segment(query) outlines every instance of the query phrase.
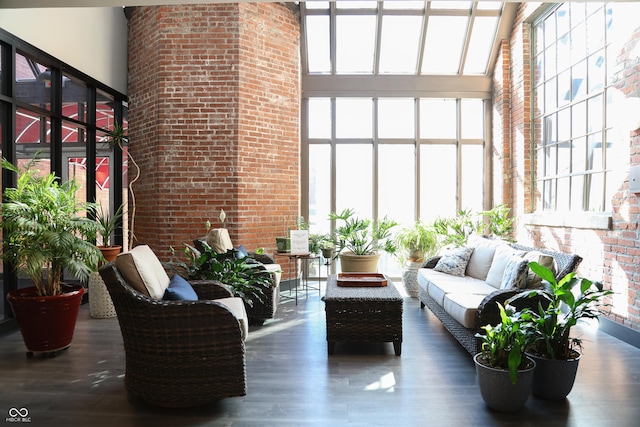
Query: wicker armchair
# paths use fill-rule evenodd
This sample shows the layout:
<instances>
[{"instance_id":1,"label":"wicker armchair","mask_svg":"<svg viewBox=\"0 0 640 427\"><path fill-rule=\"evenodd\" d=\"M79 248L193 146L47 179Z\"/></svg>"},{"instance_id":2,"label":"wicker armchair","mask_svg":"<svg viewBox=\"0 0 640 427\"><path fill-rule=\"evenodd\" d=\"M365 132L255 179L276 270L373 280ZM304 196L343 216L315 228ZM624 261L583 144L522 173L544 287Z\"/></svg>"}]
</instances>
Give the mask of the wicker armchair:
<instances>
[{"instance_id":1,"label":"wicker armchair","mask_svg":"<svg viewBox=\"0 0 640 427\"><path fill-rule=\"evenodd\" d=\"M123 337L126 357L125 387L133 395L155 405L170 407L187 407L205 404L227 397L246 395L246 378L245 347L239 322L229 309L214 299L228 297L232 294L223 286L215 282L203 281L191 283L200 300L196 301L167 301L150 298L132 288L125 280L113 263L100 268L100 272L113 301Z\"/></svg>"}]
</instances>

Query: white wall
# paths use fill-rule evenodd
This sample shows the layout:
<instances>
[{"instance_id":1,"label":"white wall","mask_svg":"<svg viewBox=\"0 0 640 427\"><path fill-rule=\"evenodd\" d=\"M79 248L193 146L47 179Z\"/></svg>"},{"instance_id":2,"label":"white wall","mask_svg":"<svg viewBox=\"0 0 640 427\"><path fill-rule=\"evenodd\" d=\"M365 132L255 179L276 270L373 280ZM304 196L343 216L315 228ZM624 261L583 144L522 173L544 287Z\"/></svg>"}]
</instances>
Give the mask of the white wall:
<instances>
[{"instance_id":1,"label":"white wall","mask_svg":"<svg viewBox=\"0 0 640 427\"><path fill-rule=\"evenodd\" d=\"M0 28L1 28L114 89L127 94L127 23L122 7L108 7L96 8L86 7L82 8L0 9Z\"/></svg>"}]
</instances>

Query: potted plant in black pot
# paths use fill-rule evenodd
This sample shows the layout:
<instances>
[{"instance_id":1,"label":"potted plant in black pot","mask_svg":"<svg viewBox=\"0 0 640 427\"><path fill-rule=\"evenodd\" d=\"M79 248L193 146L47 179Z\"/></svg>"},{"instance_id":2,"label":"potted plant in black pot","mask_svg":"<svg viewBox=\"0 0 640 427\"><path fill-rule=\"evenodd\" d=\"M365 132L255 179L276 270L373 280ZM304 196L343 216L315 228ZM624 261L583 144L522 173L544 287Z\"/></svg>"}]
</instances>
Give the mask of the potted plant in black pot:
<instances>
[{"instance_id":1,"label":"potted plant in black pot","mask_svg":"<svg viewBox=\"0 0 640 427\"><path fill-rule=\"evenodd\" d=\"M380 250L392 255L396 253L397 247L393 240L391 230L398 225L397 222L387 217L374 221L356 216L353 209L345 209L340 214L334 213L329 214L329 220L343 222L335 228L335 237L337 244L337 253L340 257L341 267L342 272L376 272L380 256Z\"/></svg>"},{"instance_id":2,"label":"potted plant in black pot","mask_svg":"<svg viewBox=\"0 0 640 427\"><path fill-rule=\"evenodd\" d=\"M509 300L515 303L521 298L542 297L545 303L538 306L538 312L526 308L523 312L530 320L525 325L528 333L533 339L527 350L527 355L536 361L537 366L533 381L532 392L535 396L547 399L558 400L564 399L573 388L581 354L581 340L570 335L572 327L582 320L589 319L598 319L601 312L600 308L610 305L605 302L605 298L613 294L611 290L605 290L602 283L576 277L576 272L569 273L557 282L552 271L536 262L531 262L528 267L546 283L546 289L539 289L522 292ZM578 291L574 294L573 289L577 287Z\"/></svg>"},{"instance_id":3,"label":"potted plant in black pot","mask_svg":"<svg viewBox=\"0 0 640 427\"><path fill-rule=\"evenodd\" d=\"M482 350L474 356L474 360L481 394L488 407L500 412L516 412L524 406L531 392L531 386L536 363L524 354L529 338L524 327L525 320L509 306L506 308L499 304L501 323L495 326L487 325L482 327L486 333L476 335L482 342Z\"/></svg>"},{"instance_id":4,"label":"potted plant in black pot","mask_svg":"<svg viewBox=\"0 0 640 427\"><path fill-rule=\"evenodd\" d=\"M54 173L42 176L35 167L37 156L23 169L19 169L5 159L2 160L2 167L18 174L16 188L6 188L3 205L1 225L4 229L4 250L1 257L15 268L17 272L30 278L34 286L10 291L7 297L20 327L29 357L35 352L45 352L53 355L69 346L72 339L78 312L84 290L82 284L67 284L62 279L65 271L84 282L91 272L96 270L103 257L94 243L98 223L82 214L95 207L92 203L79 202L75 197L79 187L74 179L60 184Z\"/></svg>"}]
</instances>

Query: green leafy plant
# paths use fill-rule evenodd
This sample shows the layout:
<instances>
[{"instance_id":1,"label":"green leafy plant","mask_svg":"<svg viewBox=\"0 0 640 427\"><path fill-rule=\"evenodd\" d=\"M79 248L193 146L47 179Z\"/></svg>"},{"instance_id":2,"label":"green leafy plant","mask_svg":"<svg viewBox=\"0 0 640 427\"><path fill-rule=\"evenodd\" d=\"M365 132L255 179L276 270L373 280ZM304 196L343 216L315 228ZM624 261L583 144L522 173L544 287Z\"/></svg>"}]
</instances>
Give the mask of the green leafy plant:
<instances>
[{"instance_id":1,"label":"green leafy plant","mask_svg":"<svg viewBox=\"0 0 640 427\"><path fill-rule=\"evenodd\" d=\"M527 359L524 355L529 342L529 338L523 325L525 319L511 307L506 308L498 302L501 321L497 326L488 325L483 326L484 334L479 333L474 335L482 341L482 346L481 350L482 358L486 364L493 368L507 370L509 371L510 379L514 385L517 381L517 371L526 367Z\"/></svg>"},{"instance_id":2,"label":"green leafy plant","mask_svg":"<svg viewBox=\"0 0 640 427\"><path fill-rule=\"evenodd\" d=\"M68 271L80 280L86 280L91 272L96 270L103 257L94 243L98 227L97 222L82 215L88 211L96 208L95 204L77 201L76 194L79 187L75 179L60 183L54 173L42 176L35 167L39 160L37 156L21 170L3 157L2 167L19 175L16 187L6 189L2 210L1 226L5 229L5 246L1 257L13 266L17 271L27 275L33 282L40 296L60 295L62 287L63 272Z\"/></svg>"},{"instance_id":3,"label":"green leafy plant","mask_svg":"<svg viewBox=\"0 0 640 427\"><path fill-rule=\"evenodd\" d=\"M514 218L510 216L510 208L508 208L506 204L500 204L487 211L483 211L479 213L483 219L479 224L481 229L480 232L485 235L496 237L509 241L513 241L513 236L512 238Z\"/></svg>"},{"instance_id":4,"label":"green leafy plant","mask_svg":"<svg viewBox=\"0 0 640 427\"><path fill-rule=\"evenodd\" d=\"M264 304L267 293L265 292L273 285L271 273L261 268L260 264L252 263L250 257L237 258L233 249L221 254L216 253L209 245L203 242L203 250L200 251L186 244L183 251L189 261L179 261L175 263L166 263L168 269L188 280L216 280L230 287L235 295L242 298L251 308L257 300ZM176 254L174 249L170 247L172 254Z\"/></svg>"},{"instance_id":5,"label":"green leafy plant","mask_svg":"<svg viewBox=\"0 0 640 427\"><path fill-rule=\"evenodd\" d=\"M105 247L110 245L118 222L123 214L121 204L118 208L112 215L101 205L95 209L95 216L98 227L98 234L100 237L101 244Z\"/></svg>"},{"instance_id":6,"label":"green leafy plant","mask_svg":"<svg viewBox=\"0 0 640 427\"><path fill-rule=\"evenodd\" d=\"M602 307L610 306L604 299L614 293L605 289L602 283L576 277L576 273L572 272L566 275L558 283L552 271L536 262L531 262L528 267L544 281L548 283L549 289L537 289L523 292L513 297L508 301L515 301L521 298L541 296L548 304L545 308L543 304L538 304L538 312L528 309L523 310L529 321L526 325L527 332L533 337L529 350L535 355L552 359L565 360L575 358L575 351L581 347L581 340L570 336L571 328L584 319L599 319ZM573 290L577 285L578 293L574 294Z\"/></svg>"},{"instance_id":7,"label":"green leafy plant","mask_svg":"<svg viewBox=\"0 0 640 427\"><path fill-rule=\"evenodd\" d=\"M403 228L396 233L395 238L395 242L398 248L397 255L400 261L404 263L407 259L417 262L423 261L424 259L435 255L439 247L438 235L433 227L424 223L420 219L410 227Z\"/></svg>"},{"instance_id":8,"label":"green leafy plant","mask_svg":"<svg viewBox=\"0 0 640 427\"><path fill-rule=\"evenodd\" d=\"M395 254L397 250L395 243L392 238L391 229L399 224L386 216L382 220L374 221L357 217L353 209L345 209L339 214L334 212L329 215L330 220L335 220L342 221L342 224L336 227L335 232L335 238L337 245L337 254L340 254L344 249L358 255L364 255L375 254L382 250L390 254Z\"/></svg>"},{"instance_id":9,"label":"green leafy plant","mask_svg":"<svg viewBox=\"0 0 640 427\"><path fill-rule=\"evenodd\" d=\"M470 210L461 210L455 217L445 218L440 217L434 221L433 226L436 232L440 237L442 245L445 246L452 245L456 247L464 246L467 242L470 235L477 231L479 227L479 223Z\"/></svg>"}]
</instances>

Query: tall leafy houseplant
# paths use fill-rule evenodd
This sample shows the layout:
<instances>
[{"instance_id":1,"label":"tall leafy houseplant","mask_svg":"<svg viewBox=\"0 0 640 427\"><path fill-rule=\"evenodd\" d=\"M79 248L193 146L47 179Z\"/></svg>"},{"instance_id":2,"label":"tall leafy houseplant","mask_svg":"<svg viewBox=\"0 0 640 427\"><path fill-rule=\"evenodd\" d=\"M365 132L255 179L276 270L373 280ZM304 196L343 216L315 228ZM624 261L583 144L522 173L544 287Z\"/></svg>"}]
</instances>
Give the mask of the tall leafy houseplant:
<instances>
[{"instance_id":1,"label":"tall leafy houseplant","mask_svg":"<svg viewBox=\"0 0 640 427\"><path fill-rule=\"evenodd\" d=\"M135 233L134 233L136 209L136 200L133 188L134 183L139 179L141 171L139 166L133 157L130 152L128 132L122 125L115 121L112 131L108 132L106 142L112 150L117 147L128 155L127 157L135 169L135 173L133 179L129 180L128 185L131 203L131 208L128 215L129 219L129 231L128 248L131 249L135 240Z\"/></svg>"},{"instance_id":2,"label":"tall leafy houseplant","mask_svg":"<svg viewBox=\"0 0 640 427\"><path fill-rule=\"evenodd\" d=\"M5 231L2 258L13 266L18 272L29 277L35 286L11 290L7 296L19 326L30 358L34 352L46 352L53 356L70 345L72 339L84 289L83 285L63 283L63 275L66 270L82 281L86 280L91 272L96 270L103 257L94 243L98 223L82 214L95 206L90 203L77 202L76 195L79 186L73 179L61 184L53 173L43 176L34 168L37 158L21 170L6 160L2 159L2 167L18 174L16 188L6 188L3 205L1 225Z\"/></svg>"},{"instance_id":3,"label":"tall leafy houseplant","mask_svg":"<svg viewBox=\"0 0 640 427\"><path fill-rule=\"evenodd\" d=\"M547 302L538 306L538 311L525 309L523 315L528 316L528 321L525 325L532 341L527 350L529 355L536 360L537 366L532 391L537 396L550 399L564 399L573 387L580 357L581 340L571 336L571 328L586 319L599 319L601 308L609 306L605 299L614 293L605 289L602 283L576 277L576 272L571 272L557 282L552 271L536 262L531 262L528 267L547 284L547 289L538 289L522 292L509 301L538 296Z\"/></svg>"},{"instance_id":4,"label":"tall leafy houseplant","mask_svg":"<svg viewBox=\"0 0 640 427\"><path fill-rule=\"evenodd\" d=\"M60 295L63 272L67 271L83 281L95 270L102 258L101 253L92 242L95 238L98 227L96 222L81 214L95 208L95 204L79 202L76 198L76 193L79 187L74 179L60 184L54 173L42 177L34 167L38 160L34 159L22 170L3 158L2 167L18 174L17 187L6 189L2 212L2 226L5 230L5 247L2 258L10 263L20 272L31 278L40 296Z\"/></svg>"},{"instance_id":5,"label":"tall leafy houseplant","mask_svg":"<svg viewBox=\"0 0 640 427\"><path fill-rule=\"evenodd\" d=\"M432 226L426 224L422 221L418 220L412 226L403 228L395 235L395 242L398 249L397 256L403 262L407 260L414 262L420 262L427 258L432 256L437 252L438 246L438 238L437 234Z\"/></svg>"}]
</instances>

